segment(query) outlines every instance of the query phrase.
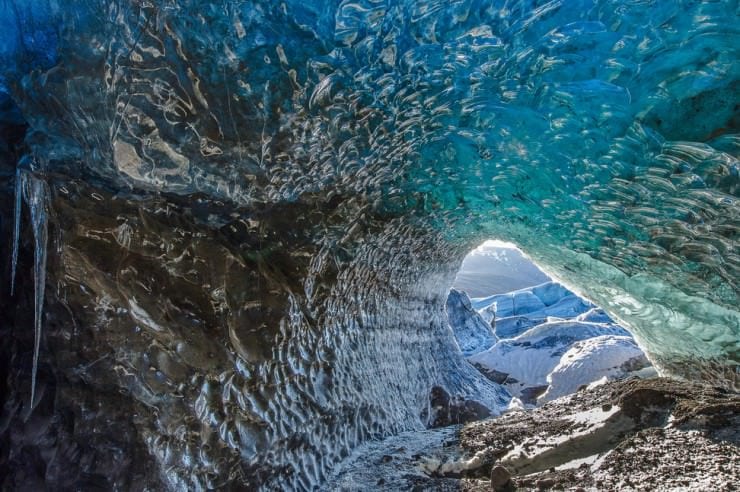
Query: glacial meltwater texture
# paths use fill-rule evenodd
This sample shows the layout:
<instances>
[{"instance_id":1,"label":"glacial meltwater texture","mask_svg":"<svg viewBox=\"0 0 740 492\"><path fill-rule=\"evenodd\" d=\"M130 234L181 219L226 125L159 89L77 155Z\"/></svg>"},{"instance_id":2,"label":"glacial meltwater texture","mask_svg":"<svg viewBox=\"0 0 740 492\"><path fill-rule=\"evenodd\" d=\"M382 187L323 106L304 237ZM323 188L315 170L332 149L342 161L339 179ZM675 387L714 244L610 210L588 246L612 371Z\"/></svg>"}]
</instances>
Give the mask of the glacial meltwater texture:
<instances>
[{"instance_id":1,"label":"glacial meltwater texture","mask_svg":"<svg viewBox=\"0 0 740 492\"><path fill-rule=\"evenodd\" d=\"M553 278L602 307L630 332L661 373L737 389L740 359L739 280L740 25L738 0L219 0L0 0L0 227L3 408L0 423L0 474L31 489L199 490L239 485L233 490L320 488L336 465L363 441L435 425L429 403L439 394L476 402L498 414L512 397L466 362L446 319L446 297L465 254L488 238L515 243Z\"/></svg>"}]
</instances>

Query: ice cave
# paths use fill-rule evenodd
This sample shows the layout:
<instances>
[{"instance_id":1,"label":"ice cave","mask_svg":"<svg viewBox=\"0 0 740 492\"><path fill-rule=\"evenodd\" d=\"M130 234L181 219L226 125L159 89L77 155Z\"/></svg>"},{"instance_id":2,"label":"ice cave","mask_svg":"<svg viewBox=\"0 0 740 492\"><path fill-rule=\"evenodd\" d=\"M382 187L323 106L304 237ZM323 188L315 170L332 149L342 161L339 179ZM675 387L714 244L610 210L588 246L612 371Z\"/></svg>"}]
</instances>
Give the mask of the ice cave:
<instances>
[{"instance_id":1,"label":"ice cave","mask_svg":"<svg viewBox=\"0 0 740 492\"><path fill-rule=\"evenodd\" d=\"M733 0L0 0L0 488L4 490L518 490L651 490L729 490L740 481L740 202L740 6ZM521 339L522 320L510 319L493 328L485 313L504 319L522 315L449 294L466 254L490 238L515 244L555 281L526 296L571 344L560 348L604 362L616 342L642 352L660 377L590 385L579 380L567 365L522 372L524 358L505 355L542 339ZM544 313L564 298L587 300L604 311ZM450 324L455 305L488 323L465 318L463 334ZM577 331L598 323L598 344L582 344ZM504 359L519 371L500 376Z\"/></svg>"}]
</instances>

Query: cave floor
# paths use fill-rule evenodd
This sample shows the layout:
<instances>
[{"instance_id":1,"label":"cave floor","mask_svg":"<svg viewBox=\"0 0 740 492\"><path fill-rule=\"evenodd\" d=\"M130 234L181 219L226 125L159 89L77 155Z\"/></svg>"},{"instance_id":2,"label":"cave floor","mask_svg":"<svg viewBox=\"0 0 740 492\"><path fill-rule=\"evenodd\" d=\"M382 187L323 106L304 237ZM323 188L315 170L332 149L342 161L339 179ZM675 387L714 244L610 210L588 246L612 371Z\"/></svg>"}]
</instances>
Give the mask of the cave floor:
<instances>
[{"instance_id":1,"label":"cave floor","mask_svg":"<svg viewBox=\"0 0 740 492\"><path fill-rule=\"evenodd\" d=\"M691 490L734 491L740 483L740 396L717 388L662 378L642 380L633 378L609 383L573 394L532 410L515 410L495 418L468 424L401 434L381 441L365 443L337 470L328 485L331 490L492 490L491 471L498 466L505 467L504 478L494 490L636 490ZM512 477L505 483L507 472Z\"/></svg>"}]
</instances>

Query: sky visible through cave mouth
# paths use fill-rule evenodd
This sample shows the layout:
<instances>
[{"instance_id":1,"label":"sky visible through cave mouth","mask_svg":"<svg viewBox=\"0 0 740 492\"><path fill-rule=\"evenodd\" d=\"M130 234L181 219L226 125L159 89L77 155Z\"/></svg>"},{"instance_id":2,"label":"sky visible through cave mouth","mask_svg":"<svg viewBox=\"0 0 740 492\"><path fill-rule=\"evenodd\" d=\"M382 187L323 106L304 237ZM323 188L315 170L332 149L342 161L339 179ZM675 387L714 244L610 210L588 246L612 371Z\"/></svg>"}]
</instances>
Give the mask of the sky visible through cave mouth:
<instances>
[{"instance_id":1,"label":"sky visible through cave mouth","mask_svg":"<svg viewBox=\"0 0 740 492\"><path fill-rule=\"evenodd\" d=\"M515 244L498 240L487 240L468 254L465 258L455 279L452 287L466 292L470 297L480 297L508 292L519 289L536 285L551 280L548 276L543 272L517 248Z\"/></svg>"}]
</instances>

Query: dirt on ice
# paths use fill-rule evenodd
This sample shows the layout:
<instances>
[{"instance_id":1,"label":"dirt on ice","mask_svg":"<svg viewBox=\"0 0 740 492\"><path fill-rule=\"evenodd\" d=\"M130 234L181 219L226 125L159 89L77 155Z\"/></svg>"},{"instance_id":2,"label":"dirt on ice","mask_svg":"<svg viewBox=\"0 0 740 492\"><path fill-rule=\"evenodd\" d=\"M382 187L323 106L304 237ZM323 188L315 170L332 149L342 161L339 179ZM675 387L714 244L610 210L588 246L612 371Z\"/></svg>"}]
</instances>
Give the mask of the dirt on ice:
<instances>
[{"instance_id":1,"label":"dirt on ice","mask_svg":"<svg viewBox=\"0 0 740 492\"><path fill-rule=\"evenodd\" d=\"M498 417L459 426L409 433L364 445L343 465L330 483L334 490L425 490L508 491L521 490L622 491L735 491L740 483L740 395L704 385L661 378L616 381L580 391L532 410L515 410Z\"/></svg>"}]
</instances>

